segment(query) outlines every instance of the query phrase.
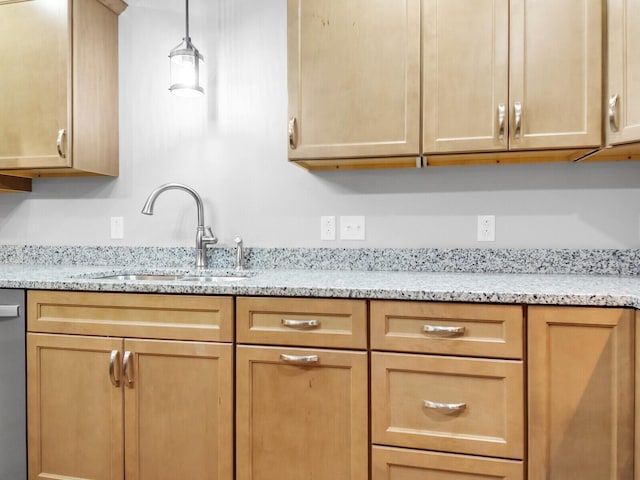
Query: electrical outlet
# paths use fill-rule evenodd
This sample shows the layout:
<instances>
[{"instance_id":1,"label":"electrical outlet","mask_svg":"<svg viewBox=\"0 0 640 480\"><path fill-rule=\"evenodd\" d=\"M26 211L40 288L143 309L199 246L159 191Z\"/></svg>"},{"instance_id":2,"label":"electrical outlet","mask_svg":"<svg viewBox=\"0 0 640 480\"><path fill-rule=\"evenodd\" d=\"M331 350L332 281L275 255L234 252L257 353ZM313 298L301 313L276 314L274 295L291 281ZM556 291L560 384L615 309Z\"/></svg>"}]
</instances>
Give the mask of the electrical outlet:
<instances>
[{"instance_id":1,"label":"electrical outlet","mask_svg":"<svg viewBox=\"0 0 640 480\"><path fill-rule=\"evenodd\" d=\"M365 240L365 216L340 216L340 240Z\"/></svg>"},{"instance_id":2,"label":"electrical outlet","mask_svg":"<svg viewBox=\"0 0 640 480\"><path fill-rule=\"evenodd\" d=\"M110 235L111 239L124 239L124 221L123 217L110 217Z\"/></svg>"},{"instance_id":3,"label":"electrical outlet","mask_svg":"<svg viewBox=\"0 0 640 480\"><path fill-rule=\"evenodd\" d=\"M491 242L495 241L495 215L481 215L477 217L477 241L486 242Z\"/></svg>"},{"instance_id":4,"label":"electrical outlet","mask_svg":"<svg viewBox=\"0 0 640 480\"><path fill-rule=\"evenodd\" d=\"M321 227L320 240L336 240L336 223L335 216L321 216Z\"/></svg>"}]
</instances>

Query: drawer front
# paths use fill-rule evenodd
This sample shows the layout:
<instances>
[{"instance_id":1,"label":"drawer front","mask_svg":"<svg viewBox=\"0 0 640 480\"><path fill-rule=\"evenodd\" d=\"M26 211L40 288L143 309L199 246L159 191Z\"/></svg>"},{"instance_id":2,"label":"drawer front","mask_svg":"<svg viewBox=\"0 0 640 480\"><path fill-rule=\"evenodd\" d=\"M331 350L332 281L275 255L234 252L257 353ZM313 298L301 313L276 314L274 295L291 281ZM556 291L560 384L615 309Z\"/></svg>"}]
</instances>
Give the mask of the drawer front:
<instances>
[{"instance_id":1,"label":"drawer front","mask_svg":"<svg viewBox=\"0 0 640 480\"><path fill-rule=\"evenodd\" d=\"M519 361L495 360L384 353L374 352L371 357L372 438L374 443L395 446L519 459L523 459L524 447L524 425L523 364Z\"/></svg>"},{"instance_id":2,"label":"drawer front","mask_svg":"<svg viewBox=\"0 0 640 480\"><path fill-rule=\"evenodd\" d=\"M232 297L114 293L46 291L27 291L27 330L33 332L92 335L184 340L233 342L233 324L234 306Z\"/></svg>"},{"instance_id":3,"label":"drawer front","mask_svg":"<svg viewBox=\"0 0 640 480\"><path fill-rule=\"evenodd\" d=\"M372 450L372 480L499 480L524 480L524 467L522 461L517 461L450 454L374 446Z\"/></svg>"},{"instance_id":4,"label":"drawer front","mask_svg":"<svg viewBox=\"0 0 640 480\"><path fill-rule=\"evenodd\" d=\"M463 304L413 301L372 301L370 309L371 321L371 349L405 352L428 353L452 355L523 359L523 307L514 305Z\"/></svg>"},{"instance_id":5,"label":"drawer front","mask_svg":"<svg viewBox=\"0 0 640 480\"><path fill-rule=\"evenodd\" d=\"M366 300L311 299L252 297L238 297L236 301L236 326L238 343L281 345L322 347L367 349L367 315Z\"/></svg>"}]
</instances>

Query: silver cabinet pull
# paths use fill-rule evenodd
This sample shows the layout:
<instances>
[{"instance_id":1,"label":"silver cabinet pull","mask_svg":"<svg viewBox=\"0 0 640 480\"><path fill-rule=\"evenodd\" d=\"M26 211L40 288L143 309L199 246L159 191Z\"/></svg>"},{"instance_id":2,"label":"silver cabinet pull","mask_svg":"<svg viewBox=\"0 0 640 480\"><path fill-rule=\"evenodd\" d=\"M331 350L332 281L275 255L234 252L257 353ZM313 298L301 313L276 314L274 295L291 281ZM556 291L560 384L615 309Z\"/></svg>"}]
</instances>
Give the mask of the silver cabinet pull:
<instances>
[{"instance_id":1,"label":"silver cabinet pull","mask_svg":"<svg viewBox=\"0 0 640 480\"><path fill-rule=\"evenodd\" d=\"M446 326L424 325L423 328L423 332L429 335L441 337L455 337L464 335L467 327L461 326Z\"/></svg>"},{"instance_id":2,"label":"silver cabinet pull","mask_svg":"<svg viewBox=\"0 0 640 480\"><path fill-rule=\"evenodd\" d=\"M0 305L0 318L10 318L19 316L19 306L17 305Z\"/></svg>"},{"instance_id":3,"label":"silver cabinet pull","mask_svg":"<svg viewBox=\"0 0 640 480\"><path fill-rule=\"evenodd\" d=\"M514 138L520 138L521 134L522 114L522 106L520 102L514 102L514 118L515 116Z\"/></svg>"},{"instance_id":4,"label":"silver cabinet pull","mask_svg":"<svg viewBox=\"0 0 640 480\"><path fill-rule=\"evenodd\" d=\"M618 111L617 107L619 96L618 94L615 94L610 97L608 107L609 126L612 132L619 132L618 118L617 111Z\"/></svg>"},{"instance_id":5,"label":"silver cabinet pull","mask_svg":"<svg viewBox=\"0 0 640 480\"><path fill-rule=\"evenodd\" d=\"M62 145L63 139L66 133L66 129L60 129L58 132L57 141L58 142L56 142L58 155L62 158L66 158L66 154L67 153L63 152Z\"/></svg>"},{"instance_id":6,"label":"silver cabinet pull","mask_svg":"<svg viewBox=\"0 0 640 480\"><path fill-rule=\"evenodd\" d=\"M110 379L112 384L116 387L120 387L120 377L119 370L116 377L116 364L119 364L119 358L120 352L117 350L112 350L110 355L109 372Z\"/></svg>"},{"instance_id":7,"label":"silver cabinet pull","mask_svg":"<svg viewBox=\"0 0 640 480\"><path fill-rule=\"evenodd\" d=\"M502 103L498 105L498 124L499 122L498 139L500 140L504 140L505 134L506 107L504 103Z\"/></svg>"},{"instance_id":8,"label":"silver cabinet pull","mask_svg":"<svg viewBox=\"0 0 640 480\"><path fill-rule=\"evenodd\" d=\"M133 388L133 381L131 369L131 361L132 353L129 351L125 351L123 362L123 367L125 379L126 383L124 384L129 388Z\"/></svg>"},{"instance_id":9,"label":"silver cabinet pull","mask_svg":"<svg viewBox=\"0 0 640 480\"><path fill-rule=\"evenodd\" d=\"M289 120L288 128L289 140L289 145L292 150L295 150L297 147L297 125L296 118L294 117Z\"/></svg>"},{"instance_id":10,"label":"silver cabinet pull","mask_svg":"<svg viewBox=\"0 0 640 480\"><path fill-rule=\"evenodd\" d=\"M282 319L282 326L293 329L305 330L318 328L320 326L320 322L314 319L308 320L300 320L286 319Z\"/></svg>"},{"instance_id":11,"label":"silver cabinet pull","mask_svg":"<svg viewBox=\"0 0 640 480\"><path fill-rule=\"evenodd\" d=\"M445 403L441 403L424 400L424 407L430 409L437 410L443 413L449 414L462 412L466 409L467 405L466 403L449 404Z\"/></svg>"},{"instance_id":12,"label":"silver cabinet pull","mask_svg":"<svg viewBox=\"0 0 640 480\"><path fill-rule=\"evenodd\" d=\"M285 362L295 364L302 365L306 365L317 364L319 361L319 356L315 355L300 356L296 355L280 354L280 359Z\"/></svg>"}]
</instances>

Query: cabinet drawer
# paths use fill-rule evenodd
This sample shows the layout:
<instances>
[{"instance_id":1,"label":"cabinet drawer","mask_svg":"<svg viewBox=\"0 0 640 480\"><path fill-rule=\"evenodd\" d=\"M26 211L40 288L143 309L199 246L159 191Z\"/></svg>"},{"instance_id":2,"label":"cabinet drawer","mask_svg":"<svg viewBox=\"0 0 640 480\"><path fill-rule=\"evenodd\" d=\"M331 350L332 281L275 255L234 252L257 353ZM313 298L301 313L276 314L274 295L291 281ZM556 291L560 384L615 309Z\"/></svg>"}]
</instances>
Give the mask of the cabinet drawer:
<instances>
[{"instance_id":1,"label":"cabinet drawer","mask_svg":"<svg viewBox=\"0 0 640 480\"><path fill-rule=\"evenodd\" d=\"M372 450L372 480L418 480L422 479L437 480L524 480L524 467L522 461L517 461L450 454L374 446Z\"/></svg>"},{"instance_id":2,"label":"cabinet drawer","mask_svg":"<svg viewBox=\"0 0 640 480\"><path fill-rule=\"evenodd\" d=\"M407 352L522 359L523 355L523 307L513 305L455 304L447 303L403 301L371 301L371 349Z\"/></svg>"},{"instance_id":3,"label":"cabinet drawer","mask_svg":"<svg viewBox=\"0 0 640 480\"><path fill-rule=\"evenodd\" d=\"M371 361L372 443L397 446L518 459L523 459L524 427L523 365L520 361L495 360L380 353L374 352Z\"/></svg>"},{"instance_id":4,"label":"cabinet drawer","mask_svg":"<svg viewBox=\"0 0 640 480\"><path fill-rule=\"evenodd\" d=\"M237 341L241 343L302 346L367 349L367 317L366 300L311 299L289 298L239 297L236 302L236 314Z\"/></svg>"},{"instance_id":5,"label":"cabinet drawer","mask_svg":"<svg viewBox=\"0 0 640 480\"><path fill-rule=\"evenodd\" d=\"M66 292L61 291L27 291L27 330L33 332L112 336L184 340L233 342L233 297L112 293Z\"/></svg>"}]
</instances>

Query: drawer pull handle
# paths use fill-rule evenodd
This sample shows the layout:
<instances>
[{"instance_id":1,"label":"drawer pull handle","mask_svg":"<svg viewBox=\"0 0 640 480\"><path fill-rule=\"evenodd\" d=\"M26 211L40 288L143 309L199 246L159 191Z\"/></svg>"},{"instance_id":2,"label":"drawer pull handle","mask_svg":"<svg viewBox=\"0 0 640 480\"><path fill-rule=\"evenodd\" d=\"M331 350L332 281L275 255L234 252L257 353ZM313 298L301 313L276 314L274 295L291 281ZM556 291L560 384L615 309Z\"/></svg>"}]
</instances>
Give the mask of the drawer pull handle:
<instances>
[{"instance_id":1,"label":"drawer pull handle","mask_svg":"<svg viewBox=\"0 0 640 480\"><path fill-rule=\"evenodd\" d=\"M109 374L111 382L115 387L119 387L120 383L119 372L117 377L116 374L116 364L120 362L118 362L120 352L117 350L112 350L110 356L109 370Z\"/></svg>"},{"instance_id":2,"label":"drawer pull handle","mask_svg":"<svg viewBox=\"0 0 640 480\"><path fill-rule=\"evenodd\" d=\"M441 337L456 337L464 335L466 330L465 326L444 326L424 325L423 330L424 333L429 335Z\"/></svg>"},{"instance_id":3,"label":"drawer pull handle","mask_svg":"<svg viewBox=\"0 0 640 480\"><path fill-rule=\"evenodd\" d=\"M307 365L316 364L320 361L317 355L313 355L301 356L295 355L281 354L280 359L288 363L300 365Z\"/></svg>"},{"instance_id":4,"label":"drawer pull handle","mask_svg":"<svg viewBox=\"0 0 640 480\"><path fill-rule=\"evenodd\" d=\"M295 150L297 147L297 128L296 117L292 117L289 121L288 125L289 145L290 149Z\"/></svg>"},{"instance_id":5,"label":"drawer pull handle","mask_svg":"<svg viewBox=\"0 0 640 480\"><path fill-rule=\"evenodd\" d=\"M0 305L0 317L5 318L11 318L18 317L19 315L19 306L17 305Z\"/></svg>"},{"instance_id":6,"label":"drawer pull handle","mask_svg":"<svg viewBox=\"0 0 640 480\"><path fill-rule=\"evenodd\" d=\"M282 319L282 326L294 329L304 330L317 328L320 326L320 322L317 320L300 320L286 319Z\"/></svg>"},{"instance_id":7,"label":"drawer pull handle","mask_svg":"<svg viewBox=\"0 0 640 480\"><path fill-rule=\"evenodd\" d=\"M450 404L433 402L426 400L424 402L424 407L427 408L439 411L446 414L452 414L461 412L465 410L467 406L466 403Z\"/></svg>"},{"instance_id":8,"label":"drawer pull handle","mask_svg":"<svg viewBox=\"0 0 640 480\"><path fill-rule=\"evenodd\" d=\"M66 158L66 154L63 150L63 139L66 134L66 130L64 129L59 129L56 144L58 154L60 158Z\"/></svg>"},{"instance_id":9,"label":"drawer pull handle","mask_svg":"<svg viewBox=\"0 0 640 480\"><path fill-rule=\"evenodd\" d=\"M521 136L522 122L523 110L521 102L515 102L514 105L515 127L514 132L514 138L518 140Z\"/></svg>"},{"instance_id":10,"label":"drawer pull handle","mask_svg":"<svg viewBox=\"0 0 640 480\"><path fill-rule=\"evenodd\" d=\"M123 364L124 374L126 383L124 384L129 388L133 388L133 381L131 369L131 358L132 354L130 351L126 351L124 355Z\"/></svg>"},{"instance_id":11,"label":"drawer pull handle","mask_svg":"<svg viewBox=\"0 0 640 480\"><path fill-rule=\"evenodd\" d=\"M504 103L498 104L498 122L499 126L498 133L498 140L504 140L505 136L505 129L506 111L506 107Z\"/></svg>"}]
</instances>

